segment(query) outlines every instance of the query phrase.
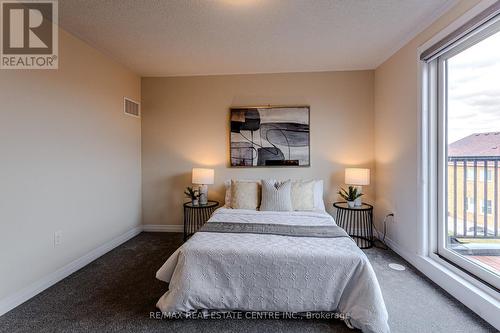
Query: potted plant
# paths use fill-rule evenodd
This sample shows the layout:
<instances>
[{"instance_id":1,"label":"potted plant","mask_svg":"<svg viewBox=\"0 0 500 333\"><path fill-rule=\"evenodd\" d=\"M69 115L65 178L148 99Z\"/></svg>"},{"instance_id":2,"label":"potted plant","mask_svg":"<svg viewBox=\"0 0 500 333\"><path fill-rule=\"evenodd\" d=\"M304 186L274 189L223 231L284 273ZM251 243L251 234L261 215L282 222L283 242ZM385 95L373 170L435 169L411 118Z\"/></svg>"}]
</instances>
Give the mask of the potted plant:
<instances>
[{"instance_id":1,"label":"potted plant","mask_svg":"<svg viewBox=\"0 0 500 333\"><path fill-rule=\"evenodd\" d=\"M187 187L183 194L187 195L185 196L191 199L193 205L198 205L199 203L199 199L200 195L198 190L196 190L191 187Z\"/></svg>"},{"instance_id":2,"label":"potted plant","mask_svg":"<svg viewBox=\"0 0 500 333\"><path fill-rule=\"evenodd\" d=\"M347 201L349 208L354 208L355 204L355 200L363 195L363 193L359 193L358 189L357 188L353 186L349 186L347 192L345 189L341 188L341 189L338 193L343 199Z\"/></svg>"}]
</instances>

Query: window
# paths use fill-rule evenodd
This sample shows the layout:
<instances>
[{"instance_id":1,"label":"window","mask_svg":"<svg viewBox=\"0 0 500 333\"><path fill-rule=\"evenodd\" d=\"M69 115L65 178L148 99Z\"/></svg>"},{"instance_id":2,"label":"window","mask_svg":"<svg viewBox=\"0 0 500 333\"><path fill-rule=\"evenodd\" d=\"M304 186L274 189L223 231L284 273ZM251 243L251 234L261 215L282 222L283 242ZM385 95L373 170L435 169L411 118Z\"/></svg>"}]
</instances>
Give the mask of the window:
<instances>
[{"instance_id":1,"label":"window","mask_svg":"<svg viewBox=\"0 0 500 333\"><path fill-rule=\"evenodd\" d=\"M493 210L492 207L492 200L487 200L487 214L490 215L491 215ZM484 200L482 200L481 205L481 212L484 216L485 212L485 209Z\"/></svg>"},{"instance_id":2,"label":"window","mask_svg":"<svg viewBox=\"0 0 500 333\"><path fill-rule=\"evenodd\" d=\"M474 198L468 197L466 201L466 211L474 214L475 206Z\"/></svg>"},{"instance_id":3,"label":"window","mask_svg":"<svg viewBox=\"0 0 500 333\"><path fill-rule=\"evenodd\" d=\"M493 180L493 170L489 169L487 169L486 172L487 175L486 180L488 182L492 182ZM481 181L485 181L485 169L481 170Z\"/></svg>"},{"instance_id":4,"label":"window","mask_svg":"<svg viewBox=\"0 0 500 333\"><path fill-rule=\"evenodd\" d=\"M429 144L422 152L428 155L429 167L429 210L436 229L436 244L430 247L433 251L480 280L500 289L500 254L487 259L474 249L496 249L500 240L499 178L500 156L500 10L497 5L495 14L456 38L447 37L422 54L421 59L426 62L424 78L427 91L424 95L424 103L428 103L428 120L427 137ZM436 198L437 205L432 203L432 198Z\"/></svg>"},{"instance_id":5,"label":"window","mask_svg":"<svg viewBox=\"0 0 500 333\"><path fill-rule=\"evenodd\" d=\"M494 182L493 181L493 170L489 169L487 170L486 171L486 179L488 183ZM478 170L479 174L479 181L484 182L484 168L480 169L482 170Z\"/></svg>"},{"instance_id":6,"label":"window","mask_svg":"<svg viewBox=\"0 0 500 333\"><path fill-rule=\"evenodd\" d=\"M470 181L475 181L475 172L474 168L469 167L467 171L467 180ZM493 180L493 170L489 169L488 169L486 173L487 175L487 182L492 182ZM485 172L484 168L483 168L479 170L479 181L484 182L485 180Z\"/></svg>"},{"instance_id":7,"label":"window","mask_svg":"<svg viewBox=\"0 0 500 333\"><path fill-rule=\"evenodd\" d=\"M473 168L468 168L467 173L467 180L470 181L475 181L475 172Z\"/></svg>"}]
</instances>

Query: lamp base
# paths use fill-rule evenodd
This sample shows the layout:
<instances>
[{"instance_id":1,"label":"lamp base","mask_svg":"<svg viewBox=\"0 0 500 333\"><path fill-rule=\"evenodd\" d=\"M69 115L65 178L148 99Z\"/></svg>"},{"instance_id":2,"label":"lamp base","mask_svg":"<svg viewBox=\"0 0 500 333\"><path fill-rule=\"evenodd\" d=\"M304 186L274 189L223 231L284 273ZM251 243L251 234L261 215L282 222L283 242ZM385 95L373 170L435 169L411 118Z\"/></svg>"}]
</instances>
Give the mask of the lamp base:
<instances>
[{"instance_id":1,"label":"lamp base","mask_svg":"<svg viewBox=\"0 0 500 333\"><path fill-rule=\"evenodd\" d=\"M359 207L362 206L362 199L361 197L357 197L359 198L355 199L354 204L355 207ZM356 186L358 193L362 193L362 186Z\"/></svg>"},{"instance_id":2,"label":"lamp base","mask_svg":"<svg viewBox=\"0 0 500 333\"><path fill-rule=\"evenodd\" d=\"M206 205L208 202L208 185L200 185L199 187L199 191L200 195L199 200L200 205Z\"/></svg>"}]
</instances>

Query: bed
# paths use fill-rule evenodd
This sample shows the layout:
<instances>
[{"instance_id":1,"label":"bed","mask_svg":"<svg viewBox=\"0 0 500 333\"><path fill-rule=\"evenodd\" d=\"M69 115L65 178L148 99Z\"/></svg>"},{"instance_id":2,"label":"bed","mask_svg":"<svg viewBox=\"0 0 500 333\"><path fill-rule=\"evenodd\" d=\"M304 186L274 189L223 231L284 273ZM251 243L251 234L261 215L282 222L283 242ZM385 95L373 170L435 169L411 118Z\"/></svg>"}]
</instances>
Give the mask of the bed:
<instances>
[{"instance_id":1,"label":"bed","mask_svg":"<svg viewBox=\"0 0 500 333\"><path fill-rule=\"evenodd\" d=\"M197 310L238 311L272 311L290 313L319 312L337 312L345 315L346 324L360 329L364 332L390 332L387 322L388 316L377 278L366 256L349 237L311 237L307 235L269 234L246 232L212 232L198 232L172 254L155 275L158 279L169 283L169 290L157 301L157 307L164 313L185 313ZM277 225L281 228L299 229L303 226L321 228L336 225L333 219L327 212L268 212L222 208L215 212L206 225L221 225L225 223L239 225L248 224L254 226L260 224L270 226Z\"/></svg>"}]
</instances>

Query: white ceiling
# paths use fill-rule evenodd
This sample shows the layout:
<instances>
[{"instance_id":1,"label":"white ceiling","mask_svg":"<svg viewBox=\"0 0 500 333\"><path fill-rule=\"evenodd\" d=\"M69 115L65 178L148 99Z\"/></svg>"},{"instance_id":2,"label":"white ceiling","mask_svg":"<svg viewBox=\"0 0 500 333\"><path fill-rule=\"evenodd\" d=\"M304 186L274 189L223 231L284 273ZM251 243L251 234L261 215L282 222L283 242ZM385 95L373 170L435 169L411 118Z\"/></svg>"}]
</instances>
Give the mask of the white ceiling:
<instances>
[{"instance_id":1,"label":"white ceiling","mask_svg":"<svg viewBox=\"0 0 500 333\"><path fill-rule=\"evenodd\" d=\"M431 23L457 0L106 0L60 0L59 5L59 20L62 27L115 59L142 76L161 76L291 72L366 69L375 68L408 41Z\"/></svg>"}]
</instances>

